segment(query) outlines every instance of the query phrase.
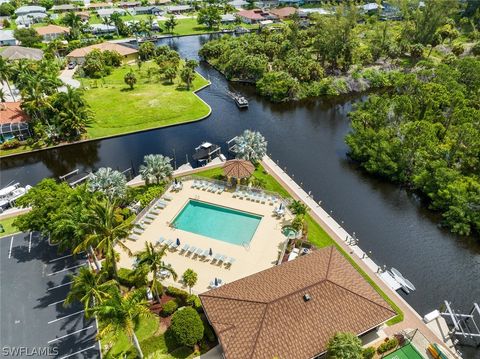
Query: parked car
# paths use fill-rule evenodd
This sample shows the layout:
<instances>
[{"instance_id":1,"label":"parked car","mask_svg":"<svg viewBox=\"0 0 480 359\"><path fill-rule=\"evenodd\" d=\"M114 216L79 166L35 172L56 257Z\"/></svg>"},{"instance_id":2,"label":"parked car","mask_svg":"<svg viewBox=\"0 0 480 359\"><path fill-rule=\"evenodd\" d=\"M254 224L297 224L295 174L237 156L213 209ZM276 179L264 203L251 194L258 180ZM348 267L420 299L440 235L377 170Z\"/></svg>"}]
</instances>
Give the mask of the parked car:
<instances>
[{"instance_id":1,"label":"parked car","mask_svg":"<svg viewBox=\"0 0 480 359\"><path fill-rule=\"evenodd\" d=\"M76 64L75 62L69 62L68 65L68 69L70 70L75 68Z\"/></svg>"}]
</instances>

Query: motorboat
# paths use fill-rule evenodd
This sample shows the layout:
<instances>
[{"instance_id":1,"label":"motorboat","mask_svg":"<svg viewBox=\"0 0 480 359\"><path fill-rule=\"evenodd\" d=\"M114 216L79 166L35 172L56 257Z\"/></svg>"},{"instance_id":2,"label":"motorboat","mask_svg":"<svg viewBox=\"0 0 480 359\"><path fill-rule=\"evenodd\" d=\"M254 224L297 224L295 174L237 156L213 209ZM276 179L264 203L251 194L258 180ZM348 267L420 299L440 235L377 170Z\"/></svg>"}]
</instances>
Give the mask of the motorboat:
<instances>
[{"instance_id":1,"label":"motorboat","mask_svg":"<svg viewBox=\"0 0 480 359\"><path fill-rule=\"evenodd\" d=\"M28 185L22 188L19 183L15 183L6 186L0 190L0 212L10 207L14 206L15 200L19 198L25 194L30 190L31 186Z\"/></svg>"},{"instance_id":2,"label":"motorboat","mask_svg":"<svg viewBox=\"0 0 480 359\"><path fill-rule=\"evenodd\" d=\"M249 104L247 99L243 96L237 93L231 92L229 92L229 94L235 102L237 106L241 109L246 108L248 108Z\"/></svg>"},{"instance_id":3,"label":"motorboat","mask_svg":"<svg viewBox=\"0 0 480 359\"><path fill-rule=\"evenodd\" d=\"M400 284L402 288L407 294L411 291L415 291L416 289L414 285L407 279L403 276L401 272L394 268L391 268L391 273L395 280Z\"/></svg>"},{"instance_id":4,"label":"motorboat","mask_svg":"<svg viewBox=\"0 0 480 359\"><path fill-rule=\"evenodd\" d=\"M192 156L194 160L201 161L206 161L206 163L210 162L214 157L222 155L221 154L221 147L215 144L213 144L209 142L203 142L202 144L195 148L195 152Z\"/></svg>"}]
</instances>

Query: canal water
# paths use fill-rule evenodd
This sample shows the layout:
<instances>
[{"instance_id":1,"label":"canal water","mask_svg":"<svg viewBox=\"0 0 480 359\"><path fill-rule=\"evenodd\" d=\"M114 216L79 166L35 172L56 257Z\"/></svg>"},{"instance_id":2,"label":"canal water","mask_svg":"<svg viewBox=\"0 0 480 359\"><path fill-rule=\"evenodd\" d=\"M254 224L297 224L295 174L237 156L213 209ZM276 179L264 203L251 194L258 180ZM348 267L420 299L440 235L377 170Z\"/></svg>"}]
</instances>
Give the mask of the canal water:
<instances>
[{"instance_id":1,"label":"canal water","mask_svg":"<svg viewBox=\"0 0 480 359\"><path fill-rule=\"evenodd\" d=\"M191 159L194 147L205 141L221 144L226 148L225 141L247 129L259 130L269 141L268 152L289 174L318 200L327 211L350 232L355 232L361 248L372 252L371 257L379 264L397 268L417 287L417 291L403 297L422 315L440 307L444 300L449 300L456 309L467 310L471 308L473 301L480 302L480 247L475 239L455 236L438 227L438 218L426 209L417 197L396 186L368 176L347 159L344 137L350 129L347 115L356 101L361 101L362 97L312 101L295 104L272 104L256 96L253 87L229 84L217 71L202 62L198 71L213 83L198 94L212 107L212 115L203 121L109 139L79 144L1 160L1 183L5 184L12 180L31 185L46 177L57 177L74 169L87 170L104 166L123 169L133 166L137 170L145 154L160 153L174 157L178 166ZM205 35L161 40L159 44L167 44L179 51L182 57L197 58L198 49L213 35ZM250 109L241 112L226 94L227 89L240 91L249 99ZM468 357L475 357L474 351L468 350Z\"/></svg>"}]
</instances>

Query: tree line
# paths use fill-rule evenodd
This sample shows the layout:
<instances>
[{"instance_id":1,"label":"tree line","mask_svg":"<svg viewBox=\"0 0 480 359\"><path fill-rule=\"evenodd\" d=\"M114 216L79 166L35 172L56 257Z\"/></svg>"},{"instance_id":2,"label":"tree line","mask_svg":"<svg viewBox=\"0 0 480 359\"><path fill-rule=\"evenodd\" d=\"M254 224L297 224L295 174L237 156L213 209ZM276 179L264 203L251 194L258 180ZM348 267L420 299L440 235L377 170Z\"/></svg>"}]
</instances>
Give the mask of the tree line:
<instances>
[{"instance_id":1,"label":"tree line","mask_svg":"<svg viewBox=\"0 0 480 359\"><path fill-rule=\"evenodd\" d=\"M426 66L415 73L407 74L398 78L392 90L380 95L372 95L350 114L352 130L345 139L350 149L350 156L361 164L366 171L405 185L428 199L430 208L441 213L443 217L443 224L453 232L463 235L480 234L480 59L466 57L436 66Z\"/></svg>"}]
</instances>

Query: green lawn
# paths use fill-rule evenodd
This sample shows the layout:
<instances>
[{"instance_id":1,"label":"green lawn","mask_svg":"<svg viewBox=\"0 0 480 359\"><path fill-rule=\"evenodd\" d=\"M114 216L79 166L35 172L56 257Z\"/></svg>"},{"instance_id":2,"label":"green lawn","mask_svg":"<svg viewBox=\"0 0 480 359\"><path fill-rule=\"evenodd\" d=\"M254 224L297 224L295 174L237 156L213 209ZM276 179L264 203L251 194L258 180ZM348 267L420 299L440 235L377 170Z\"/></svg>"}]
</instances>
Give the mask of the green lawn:
<instances>
[{"instance_id":1,"label":"green lawn","mask_svg":"<svg viewBox=\"0 0 480 359\"><path fill-rule=\"evenodd\" d=\"M17 232L19 231L17 228L12 225L12 224L16 217L11 217L9 218L0 220L0 224L3 226L4 230L4 232L0 232L0 237L6 236Z\"/></svg>"},{"instance_id":2,"label":"green lawn","mask_svg":"<svg viewBox=\"0 0 480 359\"><path fill-rule=\"evenodd\" d=\"M390 325L401 322L404 316L401 310L376 284L363 269L361 269L358 265L325 231L320 225L310 214L307 214L306 221L308 232L307 236L309 241L318 248L334 245L346 258L359 273L364 277L367 282L371 284L384 300L388 302L392 308L396 311L397 315L386 323ZM264 189L270 191L275 192L285 198L292 197L281 184L273 177L266 172L262 166L258 166L252 176L261 182ZM195 175L208 178L219 179L224 179L222 168L215 168L196 173Z\"/></svg>"},{"instance_id":3,"label":"green lawn","mask_svg":"<svg viewBox=\"0 0 480 359\"><path fill-rule=\"evenodd\" d=\"M179 347L170 336L159 332L159 319L155 314L151 318L145 319L141 319L139 327L136 331L144 356L155 354L155 358L169 359L180 358L192 358L193 350L186 347ZM112 347L105 353L105 359L123 358L122 354L126 354L125 358L137 358L135 349L126 335L122 333L114 338ZM101 340L103 348L108 348L109 342L113 339L110 335Z\"/></svg>"},{"instance_id":4,"label":"green lawn","mask_svg":"<svg viewBox=\"0 0 480 359\"><path fill-rule=\"evenodd\" d=\"M148 68L156 67L155 63L144 63L140 71L136 65L127 65L113 70L112 74L101 80L81 79L82 84L86 88L85 97L95 115L95 121L88 130L88 138L95 138L123 134L143 130L150 129L197 120L207 115L210 110L208 106L192 92L209 83L198 73L191 89L187 90L178 78L171 84L148 74ZM124 75L132 70L137 78L137 83L132 91L124 82Z\"/></svg>"},{"instance_id":5,"label":"green lawn","mask_svg":"<svg viewBox=\"0 0 480 359\"><path fill-rule=\"evenodd\" d=\"M208 29L207 27L198 24L196 18L188 18L186 19L178 19L177 21L178 25L174 28L173 35L189 35L206 33L214 31L218 31L216 30ZM251 29L258 28L258 25L248 24L243 24L238 25L221 25L219 30L226 29L233 29L237 26L241 26L245 28ZM159 25L163 28L164 21L159 21Z\"/></svg>"}]
</instances>

